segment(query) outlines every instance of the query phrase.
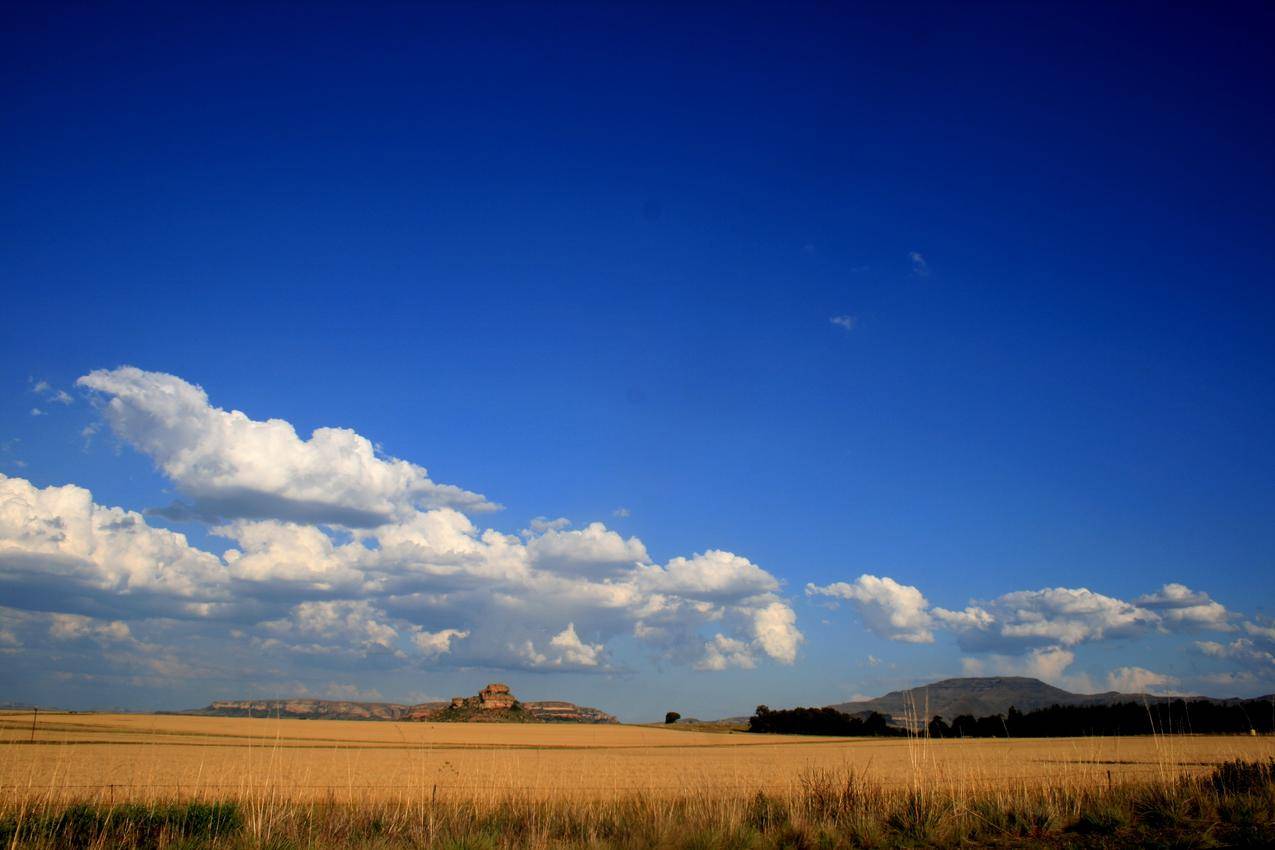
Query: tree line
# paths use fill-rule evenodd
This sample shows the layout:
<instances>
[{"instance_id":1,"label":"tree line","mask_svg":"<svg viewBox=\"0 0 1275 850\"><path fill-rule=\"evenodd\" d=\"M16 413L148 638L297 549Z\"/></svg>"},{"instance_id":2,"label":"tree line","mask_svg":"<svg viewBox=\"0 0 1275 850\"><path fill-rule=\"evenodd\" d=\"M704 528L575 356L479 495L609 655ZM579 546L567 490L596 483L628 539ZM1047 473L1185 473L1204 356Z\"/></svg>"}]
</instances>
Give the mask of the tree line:
<instances>
[{"instance_id":1,"label":"tree line","mask_svg":"<svg viewBox=\"0 0 1275 850\"><path fill-rule=\"evenodd\" d=\"M931 719L924 730L932 738L1065 737L1164 734L1270 734L1275 731L1275 700L1263 699L1221 703L1211 701L1178 699L1153 703L1126 702L1111 704L1053 706L1022 713L1012 706L1007 713L977 717L968 714L955 717L950 723L939 715ZM772 710L763 704L749 720L749 732L847 736L897 736L909 734L905 729L891 725L891 717L874 712L863 715L850 715L832 708L803 708Z\"/></svg>"},{"instance_id":2,"label":"tree line","mask_svg":"<svg viewBox=\"0 0 1275 850\"><path fill-rule=\"evenodd\" d=\"M1275 703L1269 700L1252 700L1229 703L1177 699L1153 703L1125 702L1110 704L1053 706L1023 713L1011 707L1006 714L977 717L970 715L958 716L949 724L938 715L927 724L930 737L1059 737L1170 734L1270 734L1275 728Z\"/></svg>"},{"instance_id":3,"label":"tree line","mask_svg":"<svg viewBox=\"0 0 1275 850\"><path fill-rule=\"evenodd\" d=\"M872 711L865 716L853 716L831 708L798 708L783 710L772 710L761 704L749 721L749 731L785 734L800 734L846 736L901 736L907 734L905 730L890 725L890 717Z\"/></svg>"}]
</instances>

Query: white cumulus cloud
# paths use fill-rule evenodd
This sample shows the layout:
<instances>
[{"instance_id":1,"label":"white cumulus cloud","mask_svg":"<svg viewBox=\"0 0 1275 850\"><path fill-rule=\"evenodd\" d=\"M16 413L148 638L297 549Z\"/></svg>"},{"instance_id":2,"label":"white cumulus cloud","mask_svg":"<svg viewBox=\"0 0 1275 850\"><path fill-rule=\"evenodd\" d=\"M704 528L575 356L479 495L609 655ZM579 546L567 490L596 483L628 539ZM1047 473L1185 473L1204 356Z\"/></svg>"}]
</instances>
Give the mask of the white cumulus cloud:
<instances>
[{"instance_id":1,"label":"white cumulus cloud","mask_svg":"<svg viewBox=\"0 0 1275 850\"><path fill-rule=\"evenodd\" d=\"M719 634L704 644L704 654L694 666L699 670L720 671L732 668L752 669L757 664L748 643Z\"/></svg>"},{"instance_id":2,"label":"white cumulus cloud","mask_svg":"<svg viewBox=\"0 0 1275 850\"><path fill-rule=\"evenodd\" d=\"M893 640L914 643L931 643L939 630L952 634L961 648L976 655L962 660L968 675L991 673L1030 676L1082 690L1093 689L1087 675L1067 673L1076 658L1074 649L1082 644L1138 638L1183 628L1234 632L1234 615L1204 593L1174 582L1130 602L1083 588L1058 587L1013 591L989 600L975 600L959 611L931 605L920 589L885 577L862 575L856 581L806 586L807 596L846 600L873 634ZM1245 638L1228 645L1211 642L1196 643L1204 654L1239 661L1255 669L1269 664L1272 655ZM1174 687L1178 682L1134 666L1116 670L1122 682L1141 681L1147 689ZM1247 622L1242 628L1257 637L1275 631Z\"/></svg>"},{"instance_id":3,"label":"white cumulus cloud","mask_svg":"<svg viewBox=\"0 0 1275 850\"><path fill-rule=\"evenodd\" d=\"M603 644L589 644L580 639L575 630L574 623L568 623L567 627L561 632L553 636L549 643L550 647L555 653L555 659L549 663L554 666L583 667L597 667L602 661L604 648Z\"/></svg>"},{"instance_id":4,"label":"white cumulus cloud","mask_svg":"<svg viewBox=\"0 0 1275 850\"><path fill-rule=\"evenodd\" d=\"M1108 672L1106 681L1108 689L1125 693L1138 694L1142 693L1155 694L1172 693L1172 689L1179 685L1179 680L1175 677L1134 666L1124 666Z\"/></svg>"},{"instance_id":5,"label":"white cumulus cloud","mask_svg":"<svg viewBox=\"0 0 1275 850\"><path fill-rule=\"evenodd\" d=\"M468 630L450 629L444 629L436 632L418 631L412 636L412 640L418 650L426 656L434 657L445 654L450 651L452 642L456 640L462 640L468 637L470 633Z\"/></svg>"},{"instance_id":6,"label":"white cumulus cloud","mask_svg":"<svg viewBox=\"0 0 1275 850\"><path fill-rule=\"evenodd\" d=\"M76 382L107 399L101 412L115 434L149 456L183 493L195 500L193 511L213 516L317 522L357 527L375 526L405 516L420 508L447 506L469 511L491 510L497 507L480 495L430 480L425 468L401 459L379 456L370 440L349 429L321 427L303 440L290 423L280 419L254 420L241 412L213 407L203 389L172 375L125 367L91 372Z\"/></svg>"},{"instance_id":7,"label":"white cumulus cloud","mask_svg":"<svg viewBox=\"0 0 1275 850\"><path fill-rule=\"evenodd\" d=\"M549 528L528 541L527 549L534 567L562 573L603 575L619 573L650 560L644 545L636 536L625 539L599 522L595 522L580 530L565 530L561 528Z\"/></svg>"},{"instance_id":8,"label":"white cumulus cloud","mask_svg":"<svg viewBox=\"0 0 1275 850\"><path fill-rule=\"evenodd\" d=\"M1251 621L1245 621L1242 625L1243 630L1253 636L1268 641L1275 642L1275 625L1271 625L1269 621L1262 623Z\"/></svg>"},{"instance_id":9,"label":"white cumulus cloud","mask_svg":"<svg viewBox=\"0 0 1275 850\"><path fill-rule=\"evenodd\" d=\"M1005 594L984 606L997 625L996 631L1000 640L1071 646L1090 641L1141 634L1154 627L1159 619L1154 613L1125 601L1081 588L1055 587L1032 591L1017 591ZM976 634L967 630L964 635Z\"/></svg>"},{"instance_id":10,"label":"white cumulus cloud","mask_svg":"<svg viewBox=\"0 0 1275 850\"><path fill-rule=\"evenodd\" d=\"M768 656L783 663L790 664L795 662L799 646L804 640L802 633L797 629L795 612L785 603L776 599L754 610L753 622L756 645Z\"/></svg>"},{"instance_id":11,"label":"white cumulus cloud","mask_svg":"<svg viewBox=\"0 0 1275 850\"><path fill-rule=\"evenodd\" d=\"M642 581L650 589L664 593L708 599L727 600L773 592L779 588L779 583L771 574L742 556L719 550L710 550L688 558L679 556L671 559L664 568L654 566L642 572Z\"/></svg>"},{"instance_id":12,"label":"white cumulus cloud","mask_svg":"<svg viewBox=\"0 0 1275 850\"><path fill-rule=\"evenodd\" d=\"M809 596L822 596L849 601L871 632L885 638L913 643L931 643L934 639L928 601L917 587L897 583L893 578L863 574L853 583L837 582L824 586L807 584L806 591Z\"/></svg>"},{"instance_id":13,"label":"white cumulus cloud","mask_svg":"<svg viewBox=\"0 0 1275 850\"><path fill-rule=\"evenodd\" d=\"M368 600L307 601L294 606L287 618L261 624L269 631L288 641L308 641L306 648L318 649L331 645L362 650L378 649L393 653L398 650L399 631L389 622L389 618Z\"/></svg>"},{"instance_id":14,"label":"white cumulus cloud","mask_svg":"<svg viewBox=\"0 0 1275 850\"><path fill-rule=\"evenodd\" d=\"M1267 677L1275 675L1275 654L1256 645L1251 638L1237 638L1225 644L1214 641L1197 641L1195 645L1197 649L1207 656L1238 662L1244 667Z\"/></svg>"},{"instance_id":15,"label":"white cumulus cloud","mask_svg":"<svg viewBox=\"0 0 1275 850\"><path fill-rule=\"evenodd\" d=\"M1230 631L1235 628L1229 623L1230 615L1224 606L1210 598L1207 593L1195 591L1181 583L1167 583L1156 593L1143 595L1134 600L1137 605L1158 612L1165 625L1175 627L1203 627L1221 631Z\"/></svg>"},{"instance_id":16,"label":"white cumulus cloud","mask_svg":"<svg viewBox=\"0 0 1275 850\"><path fill-rule=\"evenodd\" d=\"M149 527L140 513L96 505L87 489L71 485L36 488L28 480L0 475L0 585L8 585L10 597L32 597L32 604L49 604L57 600L75 600L77 604L103 611L113 608L135 610L158 605L165 614L176 614L171 601L205 602L229 599L228 576L218 557L190 546L184 534Z\"/></svg>"},{"instance_id":17,"label":"white cumulus cloud","mask_svg":"<svg viewBox=\"0 0 1275 850\"><path fill-rule=\"evenodd\" d=\"M999 675L1024 676L1038 679L1057 686L1086 691L1092 689L1084 678L1069 676L1066 672L1075 660L1075 653L1060 646L1037 647L1022 655L989 654L983 657L961 659L965 674L970 676Z\"/></svg>"},{"instance_id":18,"label":"white cumulus cloud","mask_svg":"<svg viewBox=\"0 0 1275 850\"><path fill-rule=\"evenodd\" d=\"M417 511L404 519L353 532L277 520L235 520L212 529L233 544L221 557L190 545L183 535L149 526L141 514L96 505L88 491L74 486L37 488L25 480L0 476L0 579L9 605L63 608L59 613L98 616L128 624L157 616L189 632L179 621L203 622L196 630L201 647L221 646L225 659L248 651L263 659L347 668L358 658L373 664L475 666L588 671L608 669L607 643L630 634L656 655L675 663L694 664L702 657L706 632L740 642L749 658L793 663L802 639L792 608L775 593L779 581L746 558L718 550L653 565L641 540L623 537L597 523L576 531L552 527L528 540L480 527L451 507Z\"/></svg>"}]
</instances>

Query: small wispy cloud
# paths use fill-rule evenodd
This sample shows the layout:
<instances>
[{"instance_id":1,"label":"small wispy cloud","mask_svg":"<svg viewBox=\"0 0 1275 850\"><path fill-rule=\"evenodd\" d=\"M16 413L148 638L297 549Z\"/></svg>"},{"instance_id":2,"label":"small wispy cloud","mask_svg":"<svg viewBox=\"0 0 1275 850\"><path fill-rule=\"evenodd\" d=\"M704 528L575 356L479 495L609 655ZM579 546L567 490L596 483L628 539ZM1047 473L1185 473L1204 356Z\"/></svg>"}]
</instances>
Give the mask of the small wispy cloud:
<instances>
[{"instance_id":1,"label":"small wispy cloud","mask_svg":"<svg viewBox=\"0 0 1275 850\"><path fill-rule=\"evenodd\" d=\"M631 516L631 511L626 507L621 506L612 511L612 515L617 518L626 518Z\"/></svg>"},{"instance_id":2,"label":"small wispy cloud","mask_svg":"<svg viewBox=\"0 0 1275 850\"><path fill-rule=\"evenodd\" d=\"M912 273L918 277L927 277L930 272L928 263L923 255L917 251L911 251L909 255L912 265Z\"/></svg>"},{"instance_id":3,"label":"small wispy cloud","mask_svg":"<svg viewBox=\"0 0 1275 850\"><path fill-rule=\"evenodd\" d=\"M33 407L30 412L30 416L37 417L47 415L45 411L37 407Z\"/></svg>"},{"instance_id":4,"label":"small wispy cloud","mask_svg":"<svg viewBox=\"0 0 1275 850\"><path fill-rule=\"evenodd\" d=\"M48 382L44 380L32 381L31 391L36 394L58 404L69 405L74 402L74 398L64 390L60 389L56 389Z\"/></svg>"},{"instance_id":5,"label":"small wispy cloud","mask_svg":"<svg viewBox=\"0 0 1275 850\"><path fill-rule=\"evenodd\" d=\"M835 315L830 318L831 323L842 328L848 332L854 330L858 322L857 317L847 314L842 315Z\"/></svg>"},{"instance_id":6,"label":"small wispy cloud","mask_svg":"<svg viewBox=\"0 0 1275 850\"><path fill-rule=\"evenodd\" d=\"M98 433L101 427L99 422L88 423L81 431L80 434L84 441L83 447L86 452L90 449L94 438Z\"/></svg>"}]
</instances>

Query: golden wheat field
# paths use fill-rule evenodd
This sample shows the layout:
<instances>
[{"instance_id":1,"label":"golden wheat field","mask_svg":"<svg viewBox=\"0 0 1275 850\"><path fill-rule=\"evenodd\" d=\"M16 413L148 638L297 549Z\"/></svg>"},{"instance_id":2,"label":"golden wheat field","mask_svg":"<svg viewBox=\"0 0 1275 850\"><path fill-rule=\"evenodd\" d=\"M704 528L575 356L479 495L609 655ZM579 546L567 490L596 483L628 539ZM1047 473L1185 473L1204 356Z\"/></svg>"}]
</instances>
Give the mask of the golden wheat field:
<instances>
[{"instance_id":1,"label":"golden wheat field","mask_svg":"<svg viewBox=\"0 0 1275 850\"><path fill-rule=\"evenodd\" d=\"M1263 759L1275 756L1275 738L1192 736L1116 738L935 740L863 739L711 733L643 726L551 724L445 724L94 714L40 714L34 725L31 713L0 714L0 783L7 795L59 799L137 800L182 797L228 798L269 793L293 800L332 799L399 801L422 798L468 798L513 793L549 799L603 799L633 794L681 796L791 790L814 771L851 771L886 786L905 786L918 780L959 791L993 787L1100 786L1199 773L1229 758Z\"/></svg>"}]
</instances>

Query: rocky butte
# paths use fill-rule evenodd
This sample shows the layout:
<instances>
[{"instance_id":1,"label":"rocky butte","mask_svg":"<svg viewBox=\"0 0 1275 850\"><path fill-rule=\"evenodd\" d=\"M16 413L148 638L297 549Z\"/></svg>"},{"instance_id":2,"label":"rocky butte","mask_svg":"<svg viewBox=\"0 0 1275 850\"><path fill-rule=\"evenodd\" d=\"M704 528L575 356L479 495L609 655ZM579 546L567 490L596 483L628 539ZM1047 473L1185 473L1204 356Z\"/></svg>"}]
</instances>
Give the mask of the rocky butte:
<instances>
[{"instance_id":1,"label":"rocky butte","mask_svg":"<svg viewBox=\"0 0 1275 850\"><path fill-rule=\"evenodd\" d=\"M565 701L519 701L507 684L491 682L474 697L453 697L449 702L433 702L411 705L387 703L308 699L218 700L204 708L182 713L199 715L277 717L300 719L323 719L452 722L504 722L537 723L545 722L618 723L615 717L596 708L579 706Z\"/></svg>"},{"instance_id":2,"label":"rocky butte","mask_svg":"<svg viewBox=\"0 0 1275 850\"><path fill-rule=\"evenodd\" d=\"M615 723L617 718L595 708L585 707L562 701L537 701L521 702L511 692L509 686L502 683L490 683L474 697L453 697L450 703L427 703L412 707L402 719L435 722L551 722Z\"/></svg>"}]
</instances>

